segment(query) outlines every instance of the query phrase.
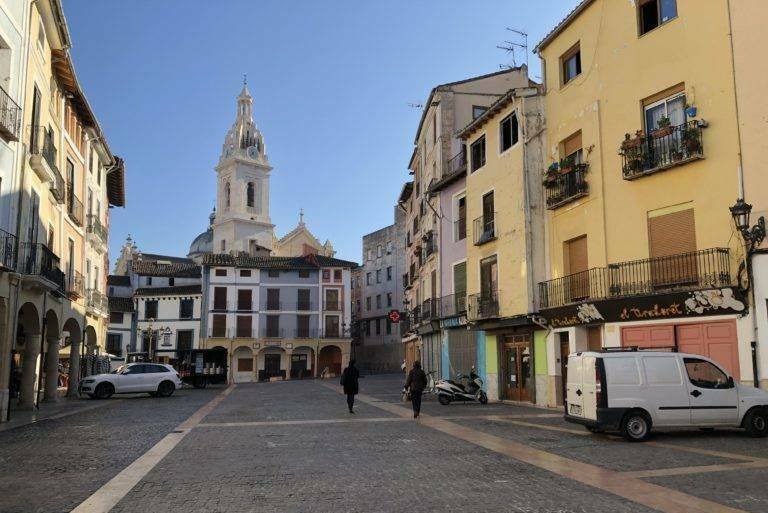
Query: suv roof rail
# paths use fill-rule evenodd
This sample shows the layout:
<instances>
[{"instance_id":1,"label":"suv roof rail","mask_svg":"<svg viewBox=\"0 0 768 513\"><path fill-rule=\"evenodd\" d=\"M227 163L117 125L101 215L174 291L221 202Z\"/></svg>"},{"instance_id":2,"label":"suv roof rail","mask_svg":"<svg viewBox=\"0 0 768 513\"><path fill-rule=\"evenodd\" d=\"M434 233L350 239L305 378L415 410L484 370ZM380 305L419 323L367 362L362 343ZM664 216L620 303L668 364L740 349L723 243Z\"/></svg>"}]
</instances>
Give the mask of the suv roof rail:
<instances>
[{"instance_id":1,"label":"suv roof rail","mask_svg":"<svg viewBox=\"0 0 768 513\"><path fill-rule=\"evenodd\" d=\"M627 352L650 351L657 351L678 352L678 346L658 346L652 347L630 346L626 346L624 347L612 347L602 348L600 352L606 353L619 352Z\"/></svg>"}]
</instances>

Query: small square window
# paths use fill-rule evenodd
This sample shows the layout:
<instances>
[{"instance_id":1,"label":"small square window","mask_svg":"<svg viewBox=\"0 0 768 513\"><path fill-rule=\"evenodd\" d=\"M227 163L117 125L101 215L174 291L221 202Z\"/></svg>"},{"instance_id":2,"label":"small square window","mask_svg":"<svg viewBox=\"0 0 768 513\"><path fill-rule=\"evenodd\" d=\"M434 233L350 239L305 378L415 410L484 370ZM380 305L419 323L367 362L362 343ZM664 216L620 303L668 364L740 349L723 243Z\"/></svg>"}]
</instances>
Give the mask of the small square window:
<instances>
[{"instance_id":1,"label":"small square window","mask_svg":"<svg viewBox=\"0 0 768 513\"><path fill-rule=\"evenodd\" d=\"M269 269L268 272L268 277L272 278L276 278L280 276L280 274L279 270L273 269Z\"/></svg>"},{"instance_id":2,"label":"small square window","mask_svg":"<svg viewBox=\"0 0 768 513\"><path fill-rule=\"evenodd\" d=\"M640 36L677 17L677 9L676 0L647 0L638 4L639 30Z\"/></svg>"},{"instance_id":3,"label":"small square window","mask_svg":"<svg viewBox=\"0 0 768 513\"><path fill-rule=\"evenodd\" d=\"M471 171L473 172L479 169L485 165L486 161L486 144L485 135L483 135L471 145Z\"/></svg>"},{"instance_id":4,"label":"small square window","mask_svg":"<svg viewBox=\"0 0 768 513\"><path fill-rule=\"evenodd\" d=\"M562 84L564 85L568 83L582 72L581 63L580 44L578 43L569 50L561 57L562 71Z\"/></svg>"},{"instance_id":5,"label":"small square window","mask_svg":"<svg viewBox=\"0 0 768 513\"><path fill-rule=\"evenodd\" d=\"M240 277L251 277L252 275L252 271L249 269L243 269L241 270L240 271Z\"/></svg>"},{"instance_id":6,"label":"small square window","mask_svg":"<svg viewBox=\"0 0 768 513\"><path fill-rule=\"evenodd\" d=\"M309 278L310 276L310 274L308 270L300 270L298 274L299 274L299 278Z\"/></svg>"},{"instance_id":7,"label":"small square window","mask_svg":"<svg viewBox=\"0 0 768 513\"><path fill-rule=\"evenodd\" d=\"M330 269L323 269L322 273L322 277L323 281L330 281L331 274L330 273Z\"/></svg>"},{"instance_id":8,"label":"small square window","mask_svg":"<svg viewBox=\"0 0 768 513\"><path fill-rule=\"evenodd\" d=\"M500 151L504 152L518 142L519 136L519 132L518 121L515 113L513 113L500 122Z\"/></svg>"},{"instance_id":9,"label":"small square window","mask_svg":"<svg viewBox=\"0 0 768 513\"><path fill-rule=\"evenodd\" d=\"M335 270L334 271L334 281L336 281L338 282L342 280L342 271L339 269Z\"/></svg>"},{"instance_id":10,"label":"small square window","mask_svg":"<svg viewBox=\"0 0 768 513\"><path fill-rule=\"evenodd\" d=\"M488 109L488 107L476 105L472 107L472 118L475 119L483 115Z\"/></svg>"},{"instance_id":11,"label":"small square window","mask_svg":"<svg viewBox=\"0 0 768 513\"><path fill-rule=\"evenodd\" d=\"M215 276L219 277L223 277L227 276L227 269L216 269L215 272Z\"/></svg>"}]
</instances>

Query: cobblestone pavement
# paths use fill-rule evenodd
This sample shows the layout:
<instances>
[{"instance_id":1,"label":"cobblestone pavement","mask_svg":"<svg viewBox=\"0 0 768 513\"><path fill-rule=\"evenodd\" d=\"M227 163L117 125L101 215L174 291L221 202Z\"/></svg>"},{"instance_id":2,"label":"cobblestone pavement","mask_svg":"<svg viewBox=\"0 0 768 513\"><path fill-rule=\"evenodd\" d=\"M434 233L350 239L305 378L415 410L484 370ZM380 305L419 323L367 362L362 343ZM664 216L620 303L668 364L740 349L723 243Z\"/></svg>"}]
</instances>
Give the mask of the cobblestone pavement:
<instances>
[{"instance_id":1,"label":"cobblestone pavement","mask_svg":"<svg viewBox=\"0 0 768 513\"><path fill-rule=\"evenodd\" d=\"M724 513L768 511L768 441L752 439L735 430L704 432L690 430L657 434L649 444L629 444L614 436L592 434L562 420L559 411L504 404L439 404L431 397L424 398L423 420L413 421L400 401L401 376L369 376L362 380L355 416L347 413L344 397L334 388L335 382L301 381L239 385L199 422L193 425L167 455L115 500L114 512L322 512L475 511L527 513L693 511ZM130 398L81 414L0 432L0 512L70 511L220 393L220 389L182 390L170 399ZM589 485L568 466L597 473L599 479ZM648 499L632 490L653 490ZM626 480L626 491L610 484Z\"/></svg>"}]
</instances>

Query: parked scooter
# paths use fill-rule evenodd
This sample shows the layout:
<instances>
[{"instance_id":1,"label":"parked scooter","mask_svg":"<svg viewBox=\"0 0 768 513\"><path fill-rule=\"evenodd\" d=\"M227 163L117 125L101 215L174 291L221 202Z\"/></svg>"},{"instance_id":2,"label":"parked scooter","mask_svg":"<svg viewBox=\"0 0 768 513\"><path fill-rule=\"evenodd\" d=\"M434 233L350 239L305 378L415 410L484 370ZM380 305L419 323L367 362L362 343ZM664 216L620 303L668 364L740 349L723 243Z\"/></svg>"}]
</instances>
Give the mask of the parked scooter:
<instances>
[{"instance_id":1,"label":"parked scooter","mask_svg":"<svg viewBox=\"0 0 768 513\"><path fill-rule=\"evenodd\" d=\"M473 367L469 376L458 373L456 381L448 380L439 380L435 386L435 392L438 396L438 401L443 405L447 405L454 401L478 401L482 404L487 404L488 400L486 392L482 389L483 381L475 372ZM466 386L461 383L462 378L468 381Z\"/></svg>"}]
</instances>

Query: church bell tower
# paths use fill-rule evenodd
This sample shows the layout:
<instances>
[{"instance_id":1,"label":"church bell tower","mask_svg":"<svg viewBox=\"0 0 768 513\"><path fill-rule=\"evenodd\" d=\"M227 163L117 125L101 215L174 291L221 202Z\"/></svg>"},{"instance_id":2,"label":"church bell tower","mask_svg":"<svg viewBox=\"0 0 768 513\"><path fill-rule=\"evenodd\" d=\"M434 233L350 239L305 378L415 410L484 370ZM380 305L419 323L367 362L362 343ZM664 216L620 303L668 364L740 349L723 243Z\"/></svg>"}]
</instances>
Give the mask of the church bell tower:
<instances>
[{"instance_id":1,"label":"church bell tower","mask_svg":"<svg viewBox=\"0 0 768 513\"><path fill-rule=\"evenodd\" d=\"M266 153L262 135L255 124L252 114L253 100L244 79L243 87L237 98L237 112L235 121L226 136L218 164L215 169L217 176L217 213L213 226L213 253L226 253L243 251L255 254L259 247L272 249L274 227L269 216L269 179L271 170Z\"/></svg>"}]
</instances>

